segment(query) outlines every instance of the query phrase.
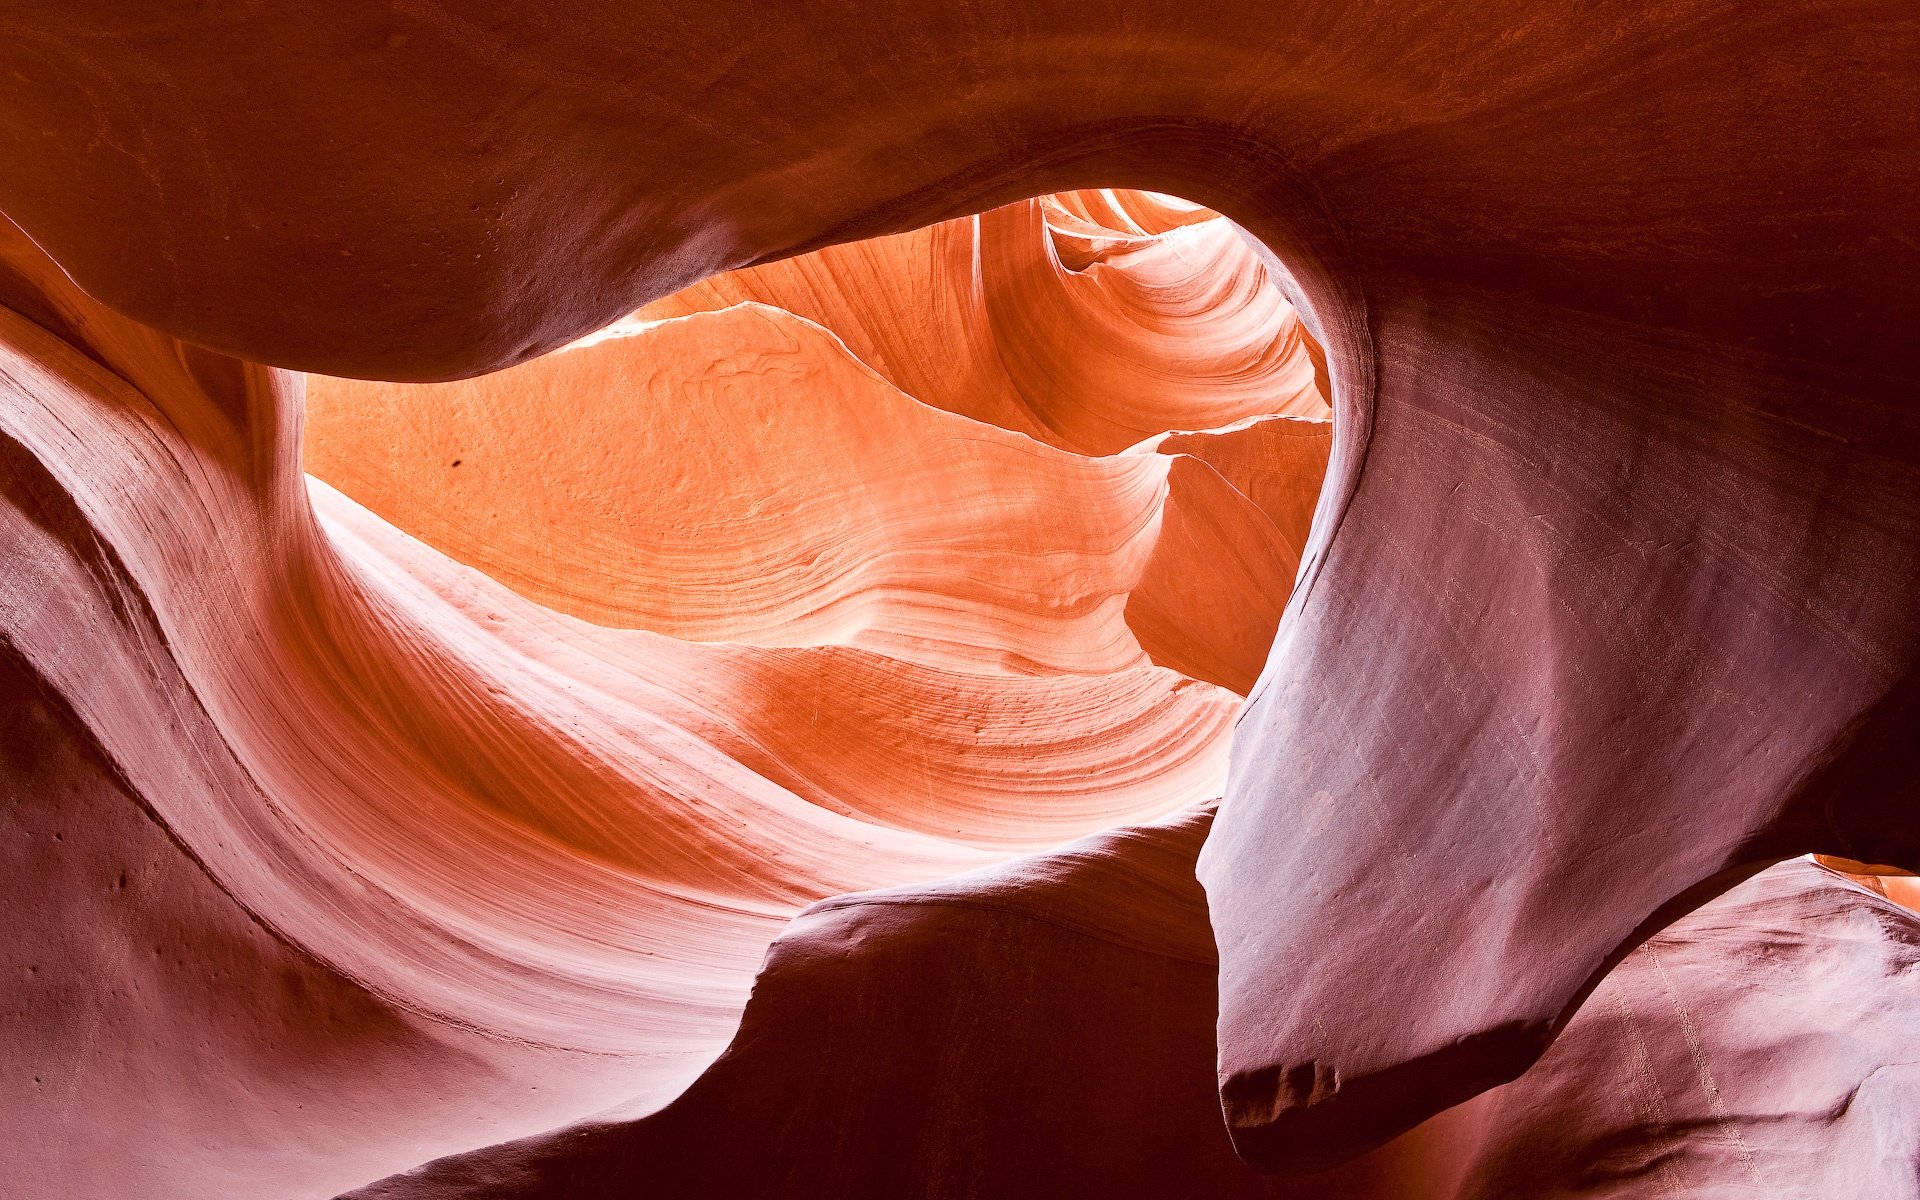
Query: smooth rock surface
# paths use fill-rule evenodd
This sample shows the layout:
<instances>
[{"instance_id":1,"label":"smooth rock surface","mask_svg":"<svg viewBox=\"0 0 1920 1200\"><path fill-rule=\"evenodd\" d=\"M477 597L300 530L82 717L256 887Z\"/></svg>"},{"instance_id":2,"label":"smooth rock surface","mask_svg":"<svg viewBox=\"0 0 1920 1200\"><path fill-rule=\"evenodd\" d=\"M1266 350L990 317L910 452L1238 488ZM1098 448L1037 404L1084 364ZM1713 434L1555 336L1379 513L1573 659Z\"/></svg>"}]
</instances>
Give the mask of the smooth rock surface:
<instances>
[{"instance_id":1,"label":"smooth rock surface","mask_svg":"<svg viewBox=\"0 0 1920 1200\"><path fill-rule=\"evenodd\" d=\"M1199 459L1150 452L1089 458L913 401L865 368L819 325L757 303L635 327L469 385L335 390L318 461L472 563L460 564L299 468L304 379L189 347L87 300L23 237L0 239L4 520L8 850L19 868L6 894L34 932L7 945L27 984L10 1007L9 1073L34 1081L5 1106L9 1176L36 1195L321 1197L428 1159L611 1111L646 1113L680 1093L728 1045L767 945L794 914L823 896L944 876L1217 797L1238 695L1153 661L1185 654L1248 686L1296 565L1304 514L1287 531ZM1182 620L1181 577L1243 600L1219 618ZM1243 1174L1208 1103L1167 1142L1208 1133L1221 1169ZM1152 599L1153 627L1135 637L1134 594ZM448 435L472 460L449 468Z\"/></svg>"},{"instance_id":2,"label":"smooth rock surface","mask_svg":"<svg viewBox=\"0 0 1920 1200\"><path fill-rule=\"evenodd\" d=\"M1299 586L1238 730L1226 799L1199 863L1220 955L1219 1085L1237 1148L1259 1165L1289 1170L1346 1159L1524 1071L1645 938L1761 864L1810 852L1920 867L1913 765L1920 648L1920 435L1912 334L1920 293L1920 29L1900 0L1590 4L1505 0L1469 7L1363 0L980 6L555 4L211 3L185 12L104 0L17 6L0 15L0 206L73 281L126 318L64 310L52 335L8 318L6 427L123 563L200 710L304 835L285 854L356 845L391 920L277 919L372 976L391 937L499 896L392 860L394 798L485 793L465 841L489 843L502 813L557 844L743 902L729 963L749 960L784 915L825 891L931 878L973 865L975 853L909 830L851 831L859 864L819 876L782 855L848 832L810 807L747 829L751 852L687 813L670 842L622 837L593 788L640 770L585 713L416 642L403 606L321 545L300 493L292 380L232 358L371 378L450 379L526 362L709 274L1069 189L1125 185L1181 194L1227 215L1277 255L1326 354L1340 427ZM116 758L155 771L214 770L221 760L151 730L191 706L111 620L100 612L32 639L10 609L8 639L91 728ZM512 978L476 990L536 1026L601 1020L622 953L514 917L512 937L436 944L435 988L461 994L470 970ZM268 864L235 830L255 800L168 812L183 841ZM339 914L319 897L267 900L302 870L280 863L226 869L248 909ZM712 1045L740 1000L734 966L700 976L705 1018L681 1045ZM306 803L345 774L367 804ZM515 881L574 877L509 855ZM1078 235L1068 260L1092 262L1100 239ZM142 795L188 794L156 776Z\"/></svg>"},{"instance_id":3,"label":"smooth rock surface","mask_svg":"<svg viewBox=\"0 0 1920 1200\"><path fill-rule=\"evenodd\" d=\"M1162 824L1092 836L1062 850L934 885L838 898L812 907L775 942L736 1041L710 1072L665 1110L633 1123L594 1123L437 1162L352 1193L349 1200L594 1200L629 1195L639 1182L665 1195L1271 1197L1293 1200L1525 1200L1548 1197L1913 1197L1920 1194L1920 1072L1911 1050L1920 1027L1920 921L1909 911L1803 859L1779 865L1721 896L1643 944L1605 979L1534 1070L1330 1173L1298 1178L1259 1176L1233 1158L1211 1094L1213 955L1192 862L1211 815L1201 810Z\"/></svg>"}]
</instances>

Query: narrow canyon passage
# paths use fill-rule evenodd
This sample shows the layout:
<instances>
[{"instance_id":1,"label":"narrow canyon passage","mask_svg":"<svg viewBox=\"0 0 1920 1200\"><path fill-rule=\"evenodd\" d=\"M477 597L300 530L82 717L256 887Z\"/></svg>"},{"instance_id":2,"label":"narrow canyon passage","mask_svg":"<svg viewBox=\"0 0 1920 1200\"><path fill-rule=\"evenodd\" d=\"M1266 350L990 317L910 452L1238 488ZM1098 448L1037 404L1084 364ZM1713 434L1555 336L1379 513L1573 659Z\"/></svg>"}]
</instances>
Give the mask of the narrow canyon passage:
<instances>
[{"instance_id":1,"label":"narrow canyon passage","mask_svg":"<svg viewBox=\"0 0 1920 1200\"><path fill-rule=\"evenodd\" d=\"M144 1000L114 1040L145 1047L138 1073L161 1071L222 1011L226 1087L185 1079L165 1102L123 1088L129 1065L58 1027L22 1055L38 1079L62 1078L68 1125L121 1130L117 1154L47 1135L17 1165L40 1188L75 1181L95 1195L330 1194L393 1169L607 1111L640 1115L671 1101L729 1045L769 944L810 901L914 884L989 910L1005 885L965 873L1115 826L1181 830L1181 849L1075 903L1105 924L1168 923L1190 1001L1206 970L1204 910L1185 900L1163 916L1129 897L1191 894L1194 841L1222 791L1230 726L1265 657L1301 555L1332 436L1317 348L1240 232L1204 209L1134 192L1061 195L712 280L528 365L456 384L379 384L266 372L175 344L84 299L21 237L7 246L14 287L35 313L7 426L24 479L21 514L56 512L70 533L18 544L45 583L21 590L23 670L67 700L72 734L287 957L234 968L213 999L144 973L121 982ZM1174 1147L1238 1188L1262 1186L1200 1103ZM61 604L103 604L125 632L102 661L73 655ZM1179 1070L1207 1096L1206 1008L1185 1004ZM209 933L190 922L171 951L189 977ZM84 989L102 966L90 961L35 983ZM918 370L942 404L923 403L889 380ZM1000 330L1040 341L1052 327L1076 333L1017 355ZM98 446L131 448L116 473L87 457ZM263 1139L259 1107L302 1114ZM334 1096L324 1082L350 1063L358 1086ZM157 884L142 904L163 913L181 900ZM891 356L860 337L867 327L894 334ZM326 969L288 995L284 972ZM431 1102L375 1104L427 1086ZM1092 394L1083 362L1109 371Z\"/></svg>"},{"instance_id":2,"label":"narrow canyon passage","mask_svg":"<svg viewBox=\"0 0 1920 1200\"><path fill-rule=\"evenodd\" d=\"M1912 314L1920 309L1920 29L1900 4L1662 5L1320 3L837 7L344 3L154 12L109 0L0 10L0 847L6 852L0 1196L202 1198L1267 1196L1400 1200L1585 1196L1920 1197L1919 864L1920 445Z\"/></svg>"}]
</instances>

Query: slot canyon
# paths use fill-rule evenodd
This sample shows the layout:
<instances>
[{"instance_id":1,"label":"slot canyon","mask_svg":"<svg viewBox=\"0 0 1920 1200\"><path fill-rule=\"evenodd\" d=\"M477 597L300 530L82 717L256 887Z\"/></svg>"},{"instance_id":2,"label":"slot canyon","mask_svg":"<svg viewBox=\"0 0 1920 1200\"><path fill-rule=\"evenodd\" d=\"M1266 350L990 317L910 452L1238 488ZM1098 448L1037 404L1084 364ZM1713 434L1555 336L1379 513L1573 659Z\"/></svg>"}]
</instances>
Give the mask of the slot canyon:
<instances>
[{"instance_id":1,"label":"slot canyon","mask_svg":"<svg viewBox=\"0 0 1920 1200\"><path fill-rule=\"evenodd\" d=\"M1920 1200L1920 12L1910 0L1625 0L841 3L0 0L0 1082L0 1200L1019 1200L1508 1200L1659 1197Z\"/></svg>"}]
</instances>

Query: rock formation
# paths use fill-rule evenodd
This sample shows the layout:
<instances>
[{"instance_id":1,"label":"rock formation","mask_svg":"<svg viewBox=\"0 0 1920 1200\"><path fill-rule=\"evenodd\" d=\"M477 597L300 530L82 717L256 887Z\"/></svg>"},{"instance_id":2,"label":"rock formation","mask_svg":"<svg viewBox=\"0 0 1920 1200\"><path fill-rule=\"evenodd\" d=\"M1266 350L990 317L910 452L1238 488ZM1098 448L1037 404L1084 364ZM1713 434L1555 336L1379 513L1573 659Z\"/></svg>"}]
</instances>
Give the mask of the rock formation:
<instances>
[{"instance_id":1,"label":"rock formation","mask_svg":"<svg viewBox=\"0 0 1920 1200\"><path fill-rule=\"evenodd\" d=\"M1211 1093L1214 972L1201 892L1186 880L1209 814L1196 812L1166 824L1095 836L1051 854L935 885L837 899L811 908L774 945L738 1039L718 1064L664 1111L636 1122L592 1124L448 1159L354 1193L349 1200L590 1200L629 1195L638 1180L666 1194L955 1197L1025 1195L1270 1197L1282 1200L1501 1200L1524 1196L1915 1196L1920 1128L1913 1120L1920 1070L1912 1055L1920 926L1914 914L1801 859L1758 875L1645 942L1607 977L1533 1071L1335 1171L1302 1178L1258 1176L1235 1163Z\"/></svg>"},{"instance_id":2,"label":"rock formation","mask_svg":"<svg viewBox=\"0 0 1920 1200\"><path fill-rule=\"evenodd\" d=\"M807 902L879 886L934 880L1089 832L1207 804L1220 794L1232 716L1259 668L1297 564L1309 510L1239 490L1202 458L1150 449L1089 457L918 402L871 371L829 329L760 302L629 323L522 367L436 387L312 379L314 436L300 473L306 380L186 346L88 301L22 236L8 240L10 560L20 567L6 600L21 774L18 847L34 869L69 872L17 898L50 918L49 936L16 945L31 982L17 1064L37 1081L15 1176L49 1194L321 1196L420 1161L606 1110L643 1112L669 1101L726 1046L768 943ZM1232 272L1260 283L1274 370L1314 386L1298 323L1237 239ZM1284 467L1296 492L1314 489L1328 445L1325 419L1284 419L1308 453ZM141 1078L188 1062L227 1082L177 1081L156 1125ZM1207 1104L1217 1168L1244 1176ZM1206 942L1200 910L1174 908L1182 937ZM1264 427L1259 420L1201 438L1232 447ZM92 1127L119 1131L111 1151L72 1135ZM218 1046L197 1038L229 1012Z\"/></svg>"},{"instance_id":3,"label":"rock formation","mask_svg":"<svg viewBox=\"0 0 1920 1200\"><path fill-rule=\"evenodd\" d=\"M1917 1194L1913 889L1920 506L1912 314L1920 309L1920 31L1898 3L1426 6L1369 1L978 7L342 3L166 9L108 0L0 12L0 540L0 661L8 858L6 1175L25 1196L326 1196L400 1170L370 1197L709 1195L1896 1196ZM309 371L315 483L302 474Z\"/></svg>"}]
</instances>

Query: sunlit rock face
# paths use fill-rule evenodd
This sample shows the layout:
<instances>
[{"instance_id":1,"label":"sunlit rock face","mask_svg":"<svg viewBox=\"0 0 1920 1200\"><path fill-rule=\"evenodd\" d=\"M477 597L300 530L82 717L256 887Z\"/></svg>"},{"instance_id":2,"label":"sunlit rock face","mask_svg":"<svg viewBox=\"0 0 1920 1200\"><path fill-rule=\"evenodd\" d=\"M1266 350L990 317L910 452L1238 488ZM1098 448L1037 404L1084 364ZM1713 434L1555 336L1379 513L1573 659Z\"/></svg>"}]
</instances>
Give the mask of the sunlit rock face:
<instances>
[{"instance_id":1,"label":"sunlit rock face","mask_svg":"<svg viewBox=\"0 0 1920 1200\"><path fill-rule=\"evenodd\" d=\"M832 329L860 360L921 401L1085 454L1116 453L1168 430L1212 429L1257 416L1328 417L1323 355L1240 233L1210 211L1149 193L1107 190L1050 195L908 234L847 245L710 279L644 309L642 316L667 317L754 300L775 305Z\"/></svg>"},{"instance_id":2,"label":"sunlit rock face","mask_svg":"<svg viewBox=\"0 0 1920 1200\"><path fill-rule=\"evenodd\" d=\"M1068 223L1069 204L1126 203L1157 226L1011 225L996 256L1039 255L1059 279L1113 280L1045 320L1136 324L1161 390L1144 436L1088 454L957 412L922 403L859 359L835 330L762 299L698 306L767 274L706 284L680 317L643 314L526 365L458 384L386 385L288 375L186 347L86 300L22 237L5 243L14 336L6 413L18 579L8 594L22 793L72 792L74 803L21 810L21 850L70 872L27 894L65 916L19 946L32 980L20 1066L53 1090L62 1127L117 1130L108 1151L43 1130L13 1165L47 1195L325 1195L420 1161L604 1111L647 1112L673 1098L727 1046L769 943L806 904L840 893L932 882L1098 830L1193 812L1221 795L1231 725L1270 645L1298 563L1331 436L1307 338L1252 248L1213 213L1124 193L1019 204ZM796 298L854 328L933 320L945 293L888 293L855 279ZM1192 906L1156 915L1155 889L1192 888L1190 853L1104 895L1205 945ZM882 278L927 241L1005 223L996 213L858 247ZM1215 1172L1255 1183L1205 1102L1186 1114ZM185 1064L222 1080L150 1094L137 1081ZM134 815L151 824L145 872L116 868ZM1230 405L1207 389L1206 306L1223 308L1215 349ZM1207 1011L1190 1007L1181 1036L1206 1041ZM1261 451L1278 421L1292 458ZM1149 331L1184 322L1197 332L1152 343ZM1200 439L1204 454L1162 450L1166 438ZM996 337L984 322L974 338L991 365ZM1125 261L1087 258L1096 237ZM1285 482L1257 487L1249 460ZM100 1011L57 1010L70 992Z\"/></svg>"},{"instance_id":3,"label":"sunlit rock face","mask_svg":"<svg viewBox=\"0 0 1920 1200\"><path fill-rule=\"evenodd\" d=\"M1329 446L1329 411L1315 376L1317 348L1247 242L1215 214L1136 193L1094 192L1055 197L712 279L547 357L493 376L427 387L316 380L310 386L307 462L312 472L419 538L547 606L598 624L764 646L848 646L960 673L1102 676L1155 662L1244 694L1263 663L1298 564ZM1230 481L1242 443L1291 490L1282 504L1249 479ZM1156 453L1148 440L1191 429L1207 449ZM1281 458L1266 443L1280 425L1297 453Z\"/></svg>"},{"instance_id":4,"label":"sunlit rock face","mask_svg":"<svg viewBox=\"0 0 1920 1200\"><path fill-rule=\"evenodd\" d=\"M1903 1196L1915 1193L1914 916L1920 484L1912 314L1920 309L1920 34L1903 4L1385 3L925 6L614 2L155 6L19 4L0 17L0 538L0 733L6 782L5 1177L27 1196L495 1196L694 1195ZM431 383L416 429L395 389L317 384L317 483L303 476L299 372Z\"/></svg>"}]
</instances>

